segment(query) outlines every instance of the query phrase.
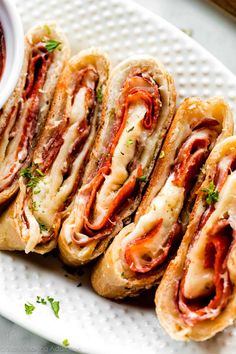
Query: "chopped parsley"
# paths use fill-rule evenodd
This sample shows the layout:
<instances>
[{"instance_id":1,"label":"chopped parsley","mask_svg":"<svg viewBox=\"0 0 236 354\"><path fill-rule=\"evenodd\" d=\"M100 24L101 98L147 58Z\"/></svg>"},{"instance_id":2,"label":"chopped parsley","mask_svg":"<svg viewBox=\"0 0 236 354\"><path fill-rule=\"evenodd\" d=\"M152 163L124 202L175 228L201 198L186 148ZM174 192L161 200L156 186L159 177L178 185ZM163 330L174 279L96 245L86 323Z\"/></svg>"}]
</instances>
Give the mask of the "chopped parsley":
<instances>
[{"instance_id":1,"label":"chopped parsley","mask_svg":"<svg viewBox=\"0 0 236 354\"><path fill-rule=\"evenodd\" d=\"M61 43L62 42L60 42L56 40L51 39L47 41L45 45L46 48L49 53L53 52L56 48L58 48Z\"/></svg>"},{"instance_id":2,"label":"chopped parsley","mask_svg":"<svg viewBox=\"0 0 236 354\"><path fill-rule=\"evenodd\" d=\"M48 227L44 224L43 223L39 223L40 230L41 232L44 231L48 231Z\"/></svg>"},{"instance_id":3,"label":"chopped parsley","mask_svg":"<svg viewBox=\"0 0 236 354\"><path fill-rule=\"evenodd\" d=\"M124 272L122 272L121 275L122 278L124 278Z\"/></svg>"},{"instance_id":4,"label":"chopped parsley","mask_svg":"<svg viewBox=\"0 0 236 354\"><path fill-rule=\"evenodd\" d=\"M44 177L45 175L41 170L37 168L35 171L37 172L39 176Z\"/></svg>"},{"instance_id":5,"label":"chopped parsley","mask_svg":"<svg viewBox=\"0 0 236 354\"><path fill-rule=\"evenodd\" d=\"M207 204L210 205L218 201L219 197L219 194L213 181L211 181L208 186L207 188L203 188L202 190L205 194L205 199Z\"/></svg>"},{"instance_id":6,"label":"chopped parsley","mask_svg":"<svg viewBox=\"0 0 236 354\"><path fill-rule=\"evenodd\" d=\"M97 91L96 98L97 98L97 102L100 104L102 104L103 99L102 86L100 86Z\"/></svg>"},{"instance_id":7,"label":"chopped parsley","mask_svg":"<svg viewBox=\"0 0 236 354\"><path fill-rule=\"evenodd\" d=\"M21 169L19 175L20 173L20 176L27 178L29 178L29 180L32 176L31 169L32 168L29 167Z\"/></svg>"},{"instance_id":8,"label":"chopped parsley","mask_svg":"<svg viewBox=\"0 0 236 354\"><path fill-rule=\"evenodd\" d=\"M20 176L24 177L24 178L28 179L26 186L32 189L34 194L36 194L40 193L40 188L38 187L37 186L40 181L45 175L39 168L36 168L33 172L32 170L32 166L25 168L20 170Z\"/></svg>"},{"instance_id":9,"label":"chopped parsley","mask_svg":"<svg viewBox=\"0 0 236 354\"><path fill-rule=\"evenodd\" d=\"M165 154L166 153L162 150L160 153L159 158L160 159L164 158Z\"/></svg>"},{"instance_id":10,"label":"chopped parsley","mask_svg":"<svg viewBox=\"0 0 236 354\"><path fill-rule=\"evenodd\" d=\"M62 343L64 345L62 346L68 347L69 346L69 342L68 339L64 339Z\"/></svg>"},{"instance_id":11,"label":"chopped parsley","mask_svg":"<svg viewBox=\"0 0 236 354\"><path fill-rule=\"evenodd\" d=\"M35 194L39 194L41 191L41 190L37 185L34 189L33 193Z\"/></svg>"},{"instance_id":12,"label":"chopped parsley","mask_svg":"<svg viewBox=\"0 0 236 354\"><path fill-rule=\"evenodd\" d=\"M132 145L133 144L133 140L132 139L128 139L127 142L128 145Z\"/></svg>"},{"instance_id":13,"label":"chopped parsley","mask_svg":"<svg viewBox=\"0 0 236 354\"><path fill-rule=\"evenodd\" d=\"M131 132L134 128L134 126L131 127L131 128L127 130L127 132Z\"/></svg>"},{"instance_id":14,"label":"chopped parsley","mask_svg":"<svg viewBox=\"0 0 236 354\"><path fill-rule=\"evenodd\" d=\"M28 302L29 303L27 303L23 306L25 306L25 312L27 315L31 315L35 309L35 306L32 304Z\"/></svg>"},{"instance_id":15,"label":"chopped parsley","mask_svg":"<svg viewBox=\"0 0 236 354\"><path fill-rule=\"evenodd\" d=\"M47 303L45 299L39 296L37 296L37 298L36 302L42 304L46 305Z\"/></svg>"},{"instance_id":16,"label":"chopped parsley","mask_svg":"<svg viewBox=\"0 0 236 354\"><path fill-rule=\"evenodd\" d=\"M37 203L34 201L33 200L31 207L31 208L33 211L37 211L38 209Z\"/></svg>"},{"instance_id":17,"label":"chopped parsley","mask_svg":"<svg viewBox=\"0 0 236 354\"><path fill-rule=\"evenodd\" d=\"M147 181L147 177L144 175L141 176L136 178L142 182L146 182Z\"/></svg>"},{"instance_id":18,"label":"chopped parsley","mask_svg":"<svg viewBox=\"0 0 236 354\"><path fill-rule=\"evenodd\" d=\"M59 301L56 301L52 298L48 296L47 295L47 299L49 303L50 301L51 307L56 317L59 318L59 315L60 305Z\"/></svg>"}]
</instances>

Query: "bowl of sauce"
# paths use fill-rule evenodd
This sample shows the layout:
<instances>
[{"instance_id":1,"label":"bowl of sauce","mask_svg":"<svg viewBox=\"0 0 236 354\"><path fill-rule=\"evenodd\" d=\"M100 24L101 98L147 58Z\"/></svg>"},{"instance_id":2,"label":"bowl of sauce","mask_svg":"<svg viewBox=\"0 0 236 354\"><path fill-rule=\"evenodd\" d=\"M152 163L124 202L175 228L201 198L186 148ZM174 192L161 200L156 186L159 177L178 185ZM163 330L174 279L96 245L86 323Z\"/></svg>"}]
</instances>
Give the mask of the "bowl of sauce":
<instances>
[{"instance_id":1,"label":"bowl of sauce","mask_svg":"<svg viewBox=\"0 0 236 354\"><path fill-rule=\"evenodd\" d=\"M11 0L0 0L0 109L1 109L13 91L16 85L19 78L24 56L24 36L23 27L18 13L16 8Z\"/></svg>"}]
</instances>

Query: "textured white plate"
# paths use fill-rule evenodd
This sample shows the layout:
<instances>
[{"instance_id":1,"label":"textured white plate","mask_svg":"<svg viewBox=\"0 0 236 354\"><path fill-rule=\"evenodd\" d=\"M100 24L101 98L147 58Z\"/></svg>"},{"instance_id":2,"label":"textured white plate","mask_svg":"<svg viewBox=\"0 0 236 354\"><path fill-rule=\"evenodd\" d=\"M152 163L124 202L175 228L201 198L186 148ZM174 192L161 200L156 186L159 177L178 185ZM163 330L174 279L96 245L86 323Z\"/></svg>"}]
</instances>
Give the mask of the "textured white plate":
<instances>
[{"instance_id":1,"label":"textured white plate","mask_svg":"<svg viewBox=\"0 0 236 354\"><path fill-rule=\"evenodd\" d=\"M200 344L194 343L178 343L173 341L164 333L156 319L152 302L153 294L144 295L142 301L134 300L124 303L116 303L98 297L91 289L87 275L81 277L68 275L67 278L61 264L53 257L27 256L20 254L1 252L0 257L0 313L10 319L28 329L60 345L64 339L68 338L71 349L88 354L110 354L121 353L164 354L179 352L183 354L198 353L236 353L236 330L232 327L208 342ZM223 95L235 111L236 105L236 79L225 67L187 36L167 22L133 3L126 3L119 0L16 0L23 21L25 29L39 21L53 19L57 20L68 34L74 51L91 46L98 46L107 51L114 63L134 53L146 53L159 57L174 76L180 100L187 96L196 95L206 98L215 95ZM34 302L37 295L42 296L50 295L61 302L60 319L56 318L49 307L38 305L32 316L27 316L24 311L24 302ZM78 281L82 281L82 287L77 287Z\"/></svg>"}]
</instances>

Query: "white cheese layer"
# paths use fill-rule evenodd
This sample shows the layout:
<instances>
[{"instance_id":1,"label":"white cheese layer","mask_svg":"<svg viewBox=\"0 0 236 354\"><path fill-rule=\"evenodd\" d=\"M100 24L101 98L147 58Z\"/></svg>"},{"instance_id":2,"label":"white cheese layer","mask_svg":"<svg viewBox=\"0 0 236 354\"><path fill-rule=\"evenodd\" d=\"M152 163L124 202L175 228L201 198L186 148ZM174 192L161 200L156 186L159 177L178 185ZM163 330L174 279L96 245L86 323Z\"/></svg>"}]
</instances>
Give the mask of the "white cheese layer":
<instances>
[{"instance_id":1,"label":"white cheese layer","mask_svg":"<svg viewBox=\"0 0 236 354\"><path fill-rule=\"evenodd\" d=\"M168 239L169 234L173 226L177 221L183 206L185 194L185 191L183 187L177 187L172 183L173 179L173 175L170 175L165 184L157 196L153 199L149 209L146 214L142 215L135 226L134 230L126 237L123 239L121 248L125 250L127 245L130 241L134 240L142 236L152 230L156 225L158 220L163 219L161 227L158 233L148 244L149 252L155 257L161 252L163 247ZM139 261L138 254L132 256L135 256L137 264Z\"/></svg>"},{"instance_id":2,"label":"white cheese layer","mask_svg":"<svg viewBox=\"0 0 236 354\"><path fill-rule=\"evenodd\" d=\"M69 126L63 137L64 141L56 158L49 172L45 177L41 178L37 186L38 194L32 194L32 199L35 204L34 216L49 228L53 226L54 218L56 213L61 208L68 197L70 195L78 177L78 173L91 146L95 132L94 124L92 127L89 136L80 152L72 164L70 175L63 181L63 168L67 163L67 157L74 143L78 137L78 133L77 129L79 125L86 117L88 113L88 109L86 101L87 88L82 87L76 95L72 106L69 105L73 97L68 96L67 113L69 117Z\"/></svg>"},{"instance_id":3,"label":"white cheese layer","mask_svg":"<svg viewBox=\"0 0 236 354\"><path fill-rule=\"evenodd\" d=\"M216 208L202 229L198 238L189 251L187 258L190 262L186 276L184 286L184 297L191 299L207 294L213 285L213 275L214 277L213 269L204 268L205 250L206 245L209 239L208 234L214 225L216 225L219 220L224 217L225 213L228 213L230 225L235 228L236 224L236 171L229 175L222 189L219 194L219 199L215 206ZM228 261L230 261L230 256Z\"/></svg>"},{"instance_id":4,"label":"white cheese layer","mask_svg":"<svg viewBox=\"0 0 236 354\"><path fill-rule=\"evenodd\" d=\"M113 155L112 157L111 172L106 178L100 190L97 194L96 202L94 210L94 223L98 223L104 217L116 194L127 179L132 177L138 171L134 170L130 175L127 170L128 164L134 160L137 150L136 143L141 144L144 148L140 161L144 170L149 163L153 153L153 146L155 146L155 134L151 136L149 131L144 129L141 122L144 117L147 109L141 101L129 106L126 125L122 133Z\"/></svg>"}]
</instances>

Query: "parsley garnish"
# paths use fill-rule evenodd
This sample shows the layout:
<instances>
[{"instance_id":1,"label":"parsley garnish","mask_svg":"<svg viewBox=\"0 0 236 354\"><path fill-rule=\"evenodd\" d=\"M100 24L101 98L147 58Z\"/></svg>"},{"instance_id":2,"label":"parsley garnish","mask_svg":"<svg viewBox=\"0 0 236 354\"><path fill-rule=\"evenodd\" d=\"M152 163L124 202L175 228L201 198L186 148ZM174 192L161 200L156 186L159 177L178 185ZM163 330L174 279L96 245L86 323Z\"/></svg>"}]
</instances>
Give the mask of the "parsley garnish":
<instances>
[{"instance_id":1,"label":"parsley garnish","mask_svg":"<svg viewBox=\"0 0 236 354\"><path fill-rule=\"evenodd\" d=\"M45 175L41 170L37 168L36 171L37 172L39 176L44 177Z\"/></svg>"},{"instance_id":2,"label":"parsley garnish","mask_svg":"<svg viewBox=\"0 0 236 354\"><path fill-rule=\"evenodd\" d=\"M134 128L134 126L131 127L131 128L127 130L127 132L131 132Z\"/></svg>"},{"instance_id":3,"label":"parsley garnish","mask_svg":"<svg viewBox=\"0 0 236 354\"><path fill-rule=\"evenodd\" d=\"M36 302L42 304L46 305L47 303L45 299L39 296L37 296L37 298Z\"/></svg>"},{"instance_id":4,"label":"parsley garnish","mask_svg":"<svg viewBox=\"0 0 236 354\"><path fill-rule=\"evenodd\" d=\"M35 309L35 306L32 304L28 302L29 303L27 303L23 306L25 306L25 312L27 315L31 315Z\"/></svg>"},{"instance_id":5,"label":"parsley garnish","mask_svg":"<svg viewBox=\"0 0 236 354\"><path fill-rule=\"evenodd\" d=\"M33 211L37 211L38 209L37 205L35 201L33 201L31 207L31 208Z\"/></svg>"},{"instance_id":6,"label":"parsley garnish","mask_svg":"<svg viewBox=\"0 0 236 354\"><path fill-rule=\"evenodd\" d=\"M64 339L62 343L64 345L62 346L68 347L69 346L69 342L68 339Z\"/></svg>"},{"instance_id":7,"label":"parsley garnish","mask_svg":"<svg viewBox=\"0 0 236 354\"><path fill-rule=\"evenodd\" d=\"M141 176L136 178L142 182L146 182L147 181L147 177L144 175Z\"/></svg>"},{"instance_id":8,"label":"parsley garnish","mask_svg":"<svg viewBox=\"0 0 236 354\"><path fill-rule=\"evenodd\" d=\"M45 45L46 48L49 53L53 52L61 43L61 42L51 39L47 41Z\"/></svg>"},{"instance_id":9,"label":"parsley garnish","mask_svg":"<svg viewBox=\"0 0 236 354\"><path fill-rule=\"evenodd\" d=\"M160 153L159 158L160 159L164 158L165 154L166 153L162 150Z\"/></svg>"},{"instance_id":10,"label":"parsley garnish","mask_svg":"<svg viewBox=\"0 0 236 354\"><path fill-rule=\"evenodd\" d=\"M26 178L31 178L32 176L31 169L32 168L29 167L21 169L19 174L21 175L19 176L22 176Z\"/></svg>"},{"instance_id":11,"label":"parsley garnish","mask_svg":"<svg viewBox=\"0 0 236 354\"><path fill-rule=\"evenodd\" d=\"M132 145L133 144L133 140L132 139L128 139L127 142L128 145Z\"/></svg>"},{"instance_id":12,"label":"parsley garnish","mask_svg":"<svg viewBox=\"0 0 236 354\"><path fill-rule=\"evenodd\" d=\"M219 197L219 194L217 190L216 191L216 186L215 186L213 181L211 181L208 186L208 188L203 188L202 191L206 194L206 198L205 199L207 204L210 205L218 201Z\"/></svg>"},{"instance_id":13,"label":"parsley garnish","mask_svg":"<svg viewBox=\"0 0 236 354\"><path fill-rule=\"evenodd\" d=\"M100 86L97 91L96 97L97 99L97 101L100 105L102 103L103 99L102 86Z\"/></svg>"},{"instance_id":14,"label":"parsley garnish","mask_svg":"<svg viewBox=\"0 0 236 354\"><path fill-rule=\"evenodd\" d=\"M47 299L49 303L50 301L51 307L56 317L59 318L59 315L60 305L59 301L54 301L54 299L48 296L47 295Z\"/></svg>"},{"instance_id":15,"label":"parsley garnish","mask_svg":"<svg viewBox=\"0 0 236 354\"><path fill-rule=\"evenodd\" d=\"M48 228L45 224L39 223L40 230L41 232L44 231L48 231Z\"/></svg>"},{"instance_id":16,"label":"parsley garnish","mask_svg":"<svg viewBox=\"0 0 236 354\"><path fill-rule=\"evenodd\" d=\"M28 167L21 170L20 171L20 176L22 176L28 179L26 186L32 189L35 195L36 194L40 193L40 188L38 187L36 188L37 185L42 177L46 176L45 175L40 169L36 168L35 171L32 171L32 167Z\"/></svg>"}]
</instances>

